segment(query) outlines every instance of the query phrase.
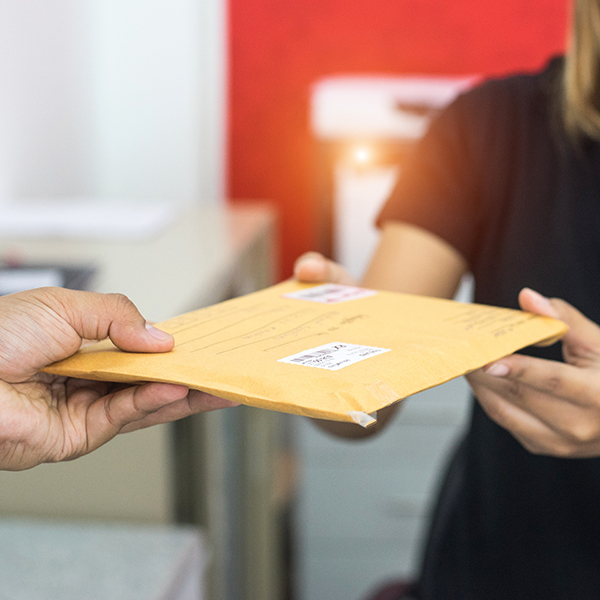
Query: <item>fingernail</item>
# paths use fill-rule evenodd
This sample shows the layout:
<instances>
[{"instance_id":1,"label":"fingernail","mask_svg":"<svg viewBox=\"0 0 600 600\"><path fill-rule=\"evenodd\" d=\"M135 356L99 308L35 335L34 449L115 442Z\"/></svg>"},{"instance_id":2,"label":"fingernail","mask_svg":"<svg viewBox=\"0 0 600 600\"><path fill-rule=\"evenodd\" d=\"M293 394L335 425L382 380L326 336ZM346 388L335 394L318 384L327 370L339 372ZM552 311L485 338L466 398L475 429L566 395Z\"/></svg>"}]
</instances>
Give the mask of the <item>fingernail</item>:
<instances>
[{"instance_id":1,"label":"fingernail","mask_svg":"<svg viewBox=\"0 0 600 600\"><path fill-rule=\"evenodd\" d=\"M164 341L172 338L171 334L161 330L147 323L146 324L146 329L151 336L158 340Z\"/></svg>"},{"instance_id":2,"label":"fingernail","mask_svg":"<svg viewBox=\"0 0 600 600\"><path fill-rule=\"evenodd\" d=\"M318 258L312 257L307 257L299 261L296 265L294 272L295 276L298 276L301 268L308 268L309 271L308 278L311 279L315 276L310 273L310 271L320 270L322 263ZM305 277L306 279L306 272Z\"/></svg>"},{"instance_id":3,"label":"fingernail","mask_svg":"<svg viewBox=\"0 0 600 600\"><path fill-rule=\"evenodd\" d=\"M494 376L501 377L506 376L509 372L509 367L502 363L493 363L483 368L485 373Z\"/></svg>"}]
</instances>

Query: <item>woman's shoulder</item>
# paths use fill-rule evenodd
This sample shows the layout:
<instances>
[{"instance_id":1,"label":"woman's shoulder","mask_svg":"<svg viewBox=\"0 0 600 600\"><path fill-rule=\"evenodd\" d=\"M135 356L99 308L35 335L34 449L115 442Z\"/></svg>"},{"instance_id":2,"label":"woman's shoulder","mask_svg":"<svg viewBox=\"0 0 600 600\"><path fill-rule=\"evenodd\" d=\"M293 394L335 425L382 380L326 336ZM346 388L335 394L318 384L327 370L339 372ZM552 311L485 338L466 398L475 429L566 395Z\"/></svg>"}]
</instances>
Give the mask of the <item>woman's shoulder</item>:
<instances>
[{"instance_id":1,"label":"woman's shoulder","mask_svg":"<svg viewBox=\"0 0 600 600\"><path fill-rule=\"evenodd\" d=\"M536 72L511 74L510 76L489 78L458 96L456 100L440 114L432 128L432 133L436 135L452 136L478 153L482 145L487 147L493 139L497 146L502 139L513 145L520 136L529 139L528 131L535 130L537 135L540 130L549 131L548 124L551 120L553 98L555 94L557 78L562 68L562 61L558 59L549 62L543 70Z\"/></svg>"},{"instance_id":2,"label":"woman's shoulder","mask_svg":"<svg viewBox=\"0 0 600 600\"><path fill-rule=\"evenodd\" d=\"M556 84L562 70L563 62L562 57L555 57L548 62L543 69L535 72L520 72L506 76L489 78L461 95L457 101L461 104L468 106L470 110L483 111L490 111L497 115L499 110L507 110L512 108L521 111L548 105L556 89Z\"/></svg>"}]
</instances>

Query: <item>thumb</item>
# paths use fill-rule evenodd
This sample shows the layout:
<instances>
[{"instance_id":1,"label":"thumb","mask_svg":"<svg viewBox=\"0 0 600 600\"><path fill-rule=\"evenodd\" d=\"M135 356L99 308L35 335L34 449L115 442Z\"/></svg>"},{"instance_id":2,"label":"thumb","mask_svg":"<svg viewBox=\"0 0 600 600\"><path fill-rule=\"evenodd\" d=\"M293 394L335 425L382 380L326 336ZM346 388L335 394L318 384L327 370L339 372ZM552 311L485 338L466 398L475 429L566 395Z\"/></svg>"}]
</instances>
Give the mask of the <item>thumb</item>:
<instances>
[{"instance_id":1,"label":"thumb","mask_svg":"<svg viewBox=\"0 0 600 600\"><path fill-rule=\"evenodd\" d=\"M12 382L24 381L45 366L71 356L80 348L82 339L99 340L109 337L117 347L127 351L142 352L165 352L173 349L174 341L171 335L148 325L133 303L123 295L76 291L59 288L40 288L0 297L0 379Z\"/></svg>"},{"instance_id":2,"label":"thumb","mask_svg":"<svg viewBox=\"0 0 600 600\"><path fill-rule=\"evenodd\" d=\"M132 301L122 294L104 294L89 292L79 292L57 288L49 288L49 299L47 303L77 334L81 339L102 340L109 337L114 344L122 350L134 352L164 352L173 349L174 341L171 335L147 323Z\"/></svg>"},{"instance_id":3,"label":"thumb","mask_svg":"<svg viewBox=\"0 0 600 600\"><path fill-rule=\"evenodd\" d=\"M307 252L299 257L296 261L294 267L294 276L298 281L308 283L335 283L347 285L356 285L354 278L339 264L333 261L326 259L322 254L315 252Z\"/></svg>"},{"instance_id":4,"label":"thumb","mask_svg":"<svg viewBox=\"0 0 600 600\"><path fill-rule=\"evenodd\" d=\"M561 320L570 328L562 338L564 358L568 363L583 366L600 361L600 327L567 302L558 298L549 299L528 288L524 288L519 295L519 301L522 309L533 313L551 317Z\"/></svg>"}]
</instances>

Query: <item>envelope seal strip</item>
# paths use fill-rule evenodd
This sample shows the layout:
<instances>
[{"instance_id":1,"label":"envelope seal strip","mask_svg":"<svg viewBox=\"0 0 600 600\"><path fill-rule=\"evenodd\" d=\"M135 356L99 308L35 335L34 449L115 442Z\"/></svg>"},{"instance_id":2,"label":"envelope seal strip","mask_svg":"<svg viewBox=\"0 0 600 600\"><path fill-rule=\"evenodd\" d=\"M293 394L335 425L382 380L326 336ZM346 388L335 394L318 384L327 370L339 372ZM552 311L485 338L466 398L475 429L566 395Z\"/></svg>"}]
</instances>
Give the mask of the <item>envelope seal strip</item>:
<instances>
[{"instance_id":1,"label":"envelope seal strip","mask_svg":"<svg viewBox=\"0 0 600 600\"><path fill-rule=\"evenodd\" d=\"M363 427L366 428L376 422L376 418L364 412L360 411L349 411L348 414L354 422Z\"/></svg>"}]
</instances>

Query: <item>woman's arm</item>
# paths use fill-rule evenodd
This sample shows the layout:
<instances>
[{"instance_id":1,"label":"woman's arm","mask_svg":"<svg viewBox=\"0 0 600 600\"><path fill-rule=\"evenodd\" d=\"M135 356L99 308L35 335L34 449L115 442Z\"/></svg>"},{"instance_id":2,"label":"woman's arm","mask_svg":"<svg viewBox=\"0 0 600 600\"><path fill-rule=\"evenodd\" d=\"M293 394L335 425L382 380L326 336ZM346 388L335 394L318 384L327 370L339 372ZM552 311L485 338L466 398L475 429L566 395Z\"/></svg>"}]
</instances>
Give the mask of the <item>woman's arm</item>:
<instances>
[{"instance_id":1,"label":"woman's arm","mask_svg":"<svg viewBox=\"0 0 600 600\"><path fill-rule=\"evenodd\" d=\"M467 262L457 250L438 236L424 229L405 223L390 221L383 225L380 242L361 284L369 288L444 298L452 298L455 294L462 277L468 269Z\"/></svg>"}]
</instances>

